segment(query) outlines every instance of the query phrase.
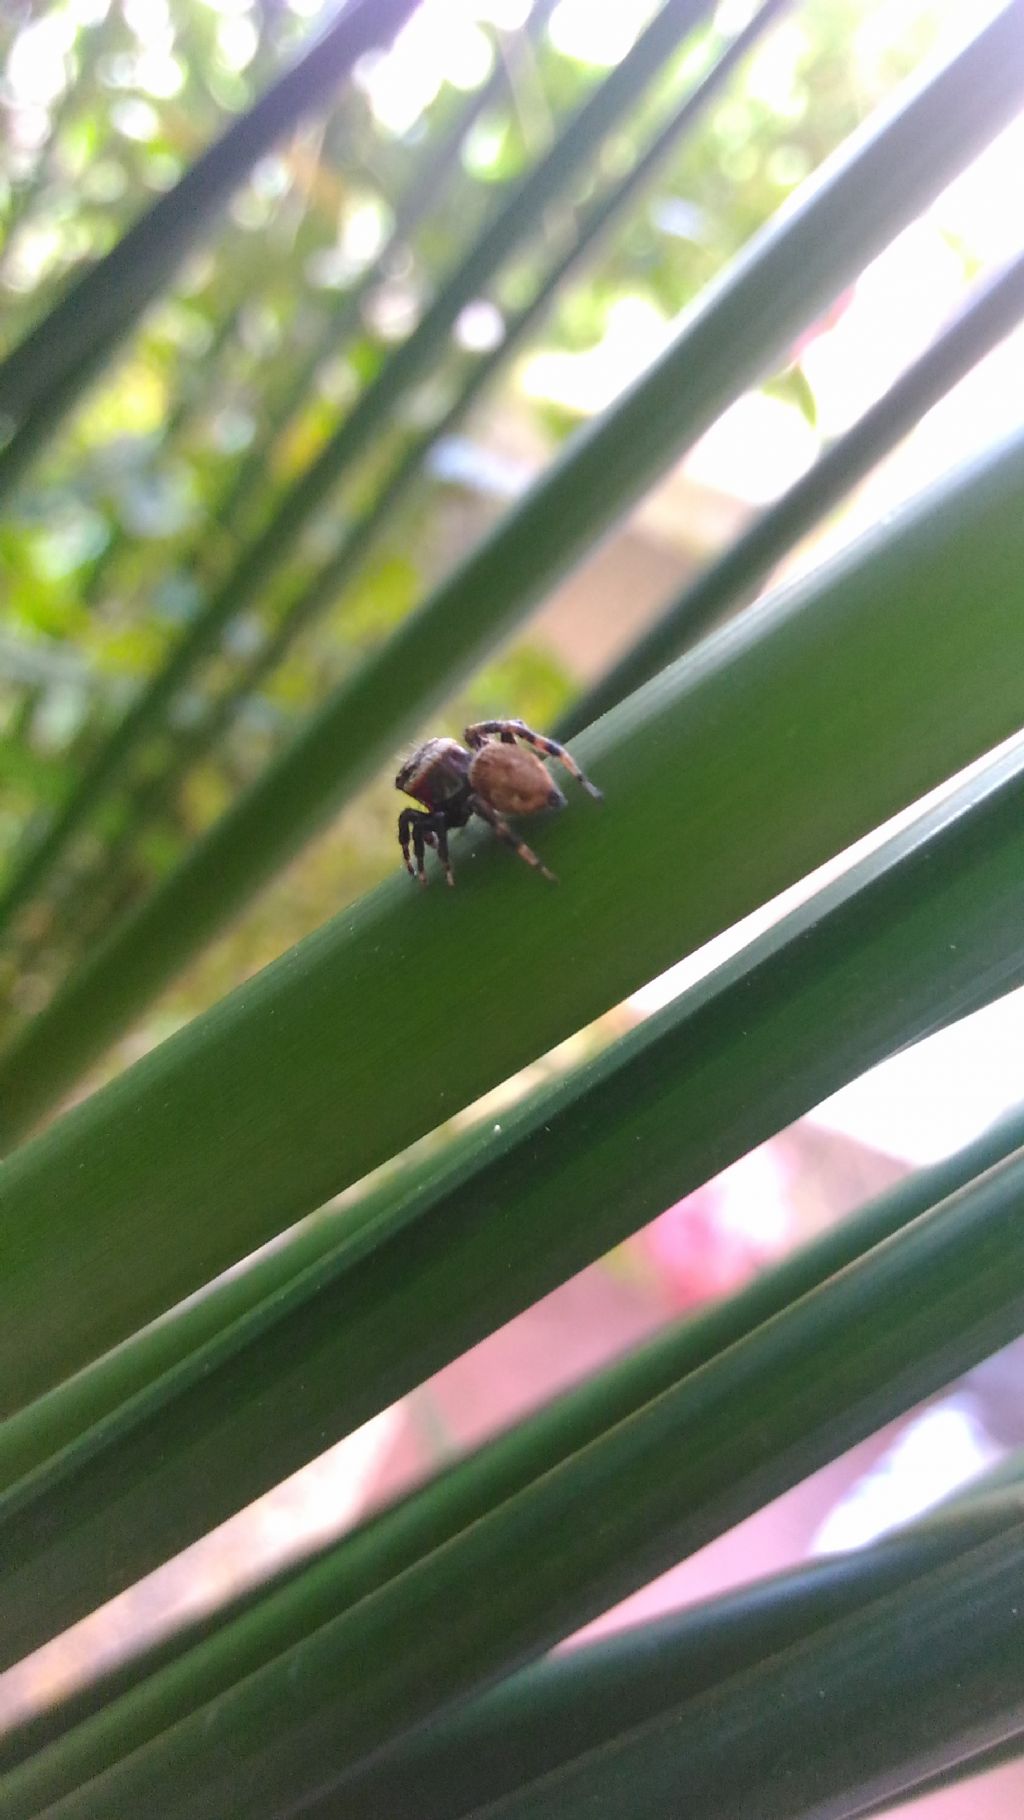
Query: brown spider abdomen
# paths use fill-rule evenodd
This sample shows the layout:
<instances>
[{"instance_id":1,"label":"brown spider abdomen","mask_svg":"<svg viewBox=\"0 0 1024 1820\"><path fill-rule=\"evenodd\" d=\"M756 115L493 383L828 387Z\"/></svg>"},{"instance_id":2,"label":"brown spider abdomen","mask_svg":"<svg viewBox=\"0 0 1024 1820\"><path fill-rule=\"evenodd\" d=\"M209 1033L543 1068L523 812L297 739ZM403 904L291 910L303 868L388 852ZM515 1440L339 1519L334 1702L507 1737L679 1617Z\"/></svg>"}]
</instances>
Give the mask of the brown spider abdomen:
<instances>
[{"instance_id":1,"label":"brown spider abdomen","mask_svg":"<svg viewBox=\"0 0 1024 1820\"><path fill-rule=\"evenodd\" d=\"M488 741L474 754L469 773L470 788L500 814L511 816L529 815L545 809L565 806L565 798L553 783L545 766L534 754L519 747L499 741Z\"/></svg>"}]
</instances>

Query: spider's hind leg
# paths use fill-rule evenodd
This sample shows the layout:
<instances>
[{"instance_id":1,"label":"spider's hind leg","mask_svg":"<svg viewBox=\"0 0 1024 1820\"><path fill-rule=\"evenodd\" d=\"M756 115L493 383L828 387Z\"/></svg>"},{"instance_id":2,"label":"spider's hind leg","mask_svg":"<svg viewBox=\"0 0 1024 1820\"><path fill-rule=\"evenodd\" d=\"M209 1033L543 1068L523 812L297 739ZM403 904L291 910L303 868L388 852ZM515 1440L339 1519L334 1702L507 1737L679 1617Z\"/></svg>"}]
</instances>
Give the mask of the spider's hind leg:
<instances>
[{"instance_id":1,"label":"spider's hind leg","mask_svg":"<svg viewBox=\"0 0 1024 1820\"><path fill-rule=\"evenodd\" d=\"M557 882L556 875L547 868L536 853L523 841L517 835L507 821L495 810L479 797L473 797L472 802L472 811L487 821L501 841L512 848L523 861L538 871L550 882Z\"/></svg>"},{"instance_id":2,"label":"spider's hind leg","mask_svg":"<svg viewBox=\"0 0 1024 1820\"><path fill-rule=\"evenodd\" d=\"M531 729L520 719L487 721L475 724L465 730L465 742L470 749L478 749L488 737L497 737L506 743L513 743L518 739L561 763L584 789L596 800L602 800L602 792L591 782L571 755L561 744Z\"/></svg>"}]
</instances>

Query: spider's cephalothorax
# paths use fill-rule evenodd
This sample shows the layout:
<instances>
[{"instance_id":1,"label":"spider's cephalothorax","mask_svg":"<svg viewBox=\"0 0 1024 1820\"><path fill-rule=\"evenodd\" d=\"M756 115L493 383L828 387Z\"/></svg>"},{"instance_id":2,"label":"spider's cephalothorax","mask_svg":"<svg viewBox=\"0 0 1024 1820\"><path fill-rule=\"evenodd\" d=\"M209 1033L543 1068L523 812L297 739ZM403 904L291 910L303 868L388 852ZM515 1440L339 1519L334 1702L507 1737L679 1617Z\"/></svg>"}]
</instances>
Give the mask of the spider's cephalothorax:
<instances>
[{"instance_id":1,"label":"spider's cephalothorax","mask_svg":"<svg viewBox=\"0 0 1024 1820\"><path fill-rule=\"evenodd\" d=\"M414 752L396 775L396 787L425 806L421 810L404 809L399 816L398 833L407 870L426 885L425 847L435 846L450 885L454 883L446 840L450 830L463 827L474 813L488 822L501 840L550 880L555 878L528 846L515 835L506 818L565 806L565 799L536 753L557 758L595 799L602 795L561 745L531 730L520 719L481 722L466 729L464 746L449 738L432 738ZM415 869L410 858L410 844L416 859Z\"/></svg>"}]
</instances>

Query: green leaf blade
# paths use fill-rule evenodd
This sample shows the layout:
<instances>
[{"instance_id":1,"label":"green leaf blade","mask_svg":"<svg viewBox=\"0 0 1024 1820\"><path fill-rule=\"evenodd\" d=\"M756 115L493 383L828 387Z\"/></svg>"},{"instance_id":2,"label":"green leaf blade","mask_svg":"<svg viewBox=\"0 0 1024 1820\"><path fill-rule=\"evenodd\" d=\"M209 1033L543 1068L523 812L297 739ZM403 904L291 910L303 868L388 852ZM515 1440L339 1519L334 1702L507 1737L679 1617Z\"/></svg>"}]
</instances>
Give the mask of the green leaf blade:
<instances>
[{"instance_id":1,"label":"green leaf blade","mask_svg":"<svg viewBox=\"0 0 1024 1820\"><path fill-rule=\"evenodd\" d=\"M422 1177L399 1178L334 1228L297 1233L279 1252L280 1274L265 1261L253 1271L247 1310L244 1277L114 1355L0 1429L7 1513L0 1550L5 1660L99 1603L337 1439L873 1062L1022 977L1019 947L1024 802L1019 751L882 850L603 1056L504 1120L502 1134L472 1133ZM965 1158L904 1191L738 1300L635 1362L613 1394L626 1410L687 1369L819 1281L944 1193L1020 1144L1019 1119L1011 1119ZM606 1409L607 1383L580 1410L583 1425ZM108 1547L112 1522L123 1538L116 1557Z\"/></svg>"}]
</instances>

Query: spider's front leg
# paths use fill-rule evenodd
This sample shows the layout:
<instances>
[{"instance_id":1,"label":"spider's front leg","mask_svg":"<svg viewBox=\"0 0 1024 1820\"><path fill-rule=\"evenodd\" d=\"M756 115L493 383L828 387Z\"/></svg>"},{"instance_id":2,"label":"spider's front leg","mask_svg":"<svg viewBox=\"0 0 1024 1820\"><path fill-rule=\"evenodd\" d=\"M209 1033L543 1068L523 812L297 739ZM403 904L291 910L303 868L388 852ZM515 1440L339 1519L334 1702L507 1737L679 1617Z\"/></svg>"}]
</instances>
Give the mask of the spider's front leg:
<instances>
[{"instance_id":1,"label":"spider's front leg","mask_svg":"<svg viewBox=\"0 0 1024 1820\"><path fill-rule=\"evenodd\" d=\"M487 821L501 841L512 848L523 861L540 872L549 882L557 882L557 877L543 863L534 851L518 837L507 821L478 795L470 799L471 811Z\"/></svg>"},{"instance_id":2,"label":"spider's front leg","mask_svg":"<svg viewBox=\"0 0 1024 1820\"><path fill-rule=\"evenodd\" d=\"M448 826L443 812L439 812L431 818L432 824L431 838L444 869L448 886L454 887L454 879L451 867L448 845Z\"/></svg>"},{"instance_id":3,"label":"spider's front leg","mask_svg":"<svg viewBox=\"0 0 1024 1820\"><path fill-rule=\"evenodd\" d=\"M422 835L417 839L417 824L423 819L422 812L409 808L401 810L398 820L398 837L407 871L415 878L416 873L410 858L410 841L416 843L417 858L422 867L423 850Z\"/></svg>"},{"instance_id":4,"label":"spider's front leg","mask_svg":"<svg viewBox=\"0 0 1024 1820\"><path fill-rule=\"evenodd\" d=\"M398 835L407 871L426 887L425 848L427 844L435 846L444 867L448 884L454 884L449 858L447 842L447 825L443 813L431 813L410 808L402 810L398 819ZM416 859L415 869L410 858L410 842Z\"/></svg>"},{"instance_id":5,"label":"spider's front leg","mask_svg":"<svg viewBox=\"0 0 1024 1820\"><path fill-rule=\"evenodd\" d=\"M520 719L486 721L472 725L465 730L465 743L472 750L482 746L488 737L497 737L510 745L517 739L561 763L584 789L596 800L602 800L602 793L587 777L568 751L557 742L531 729Z\"/></svg>"}]
</instances>

